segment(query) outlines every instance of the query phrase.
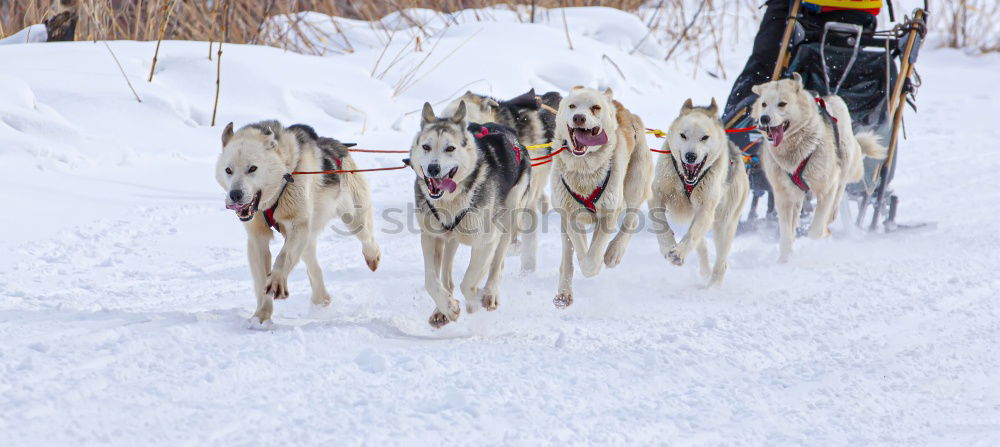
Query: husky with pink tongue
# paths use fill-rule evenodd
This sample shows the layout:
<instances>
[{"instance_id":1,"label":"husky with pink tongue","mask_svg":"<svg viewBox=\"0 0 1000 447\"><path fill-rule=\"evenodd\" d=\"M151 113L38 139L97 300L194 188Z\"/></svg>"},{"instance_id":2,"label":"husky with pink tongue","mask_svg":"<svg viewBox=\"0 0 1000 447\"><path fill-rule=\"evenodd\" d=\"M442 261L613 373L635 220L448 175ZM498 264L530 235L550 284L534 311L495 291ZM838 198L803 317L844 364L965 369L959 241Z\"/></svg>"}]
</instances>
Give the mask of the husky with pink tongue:
<instances>
[{"instance_id":1,"label":"husky with pink tongue","mask_svg":"<svg viewBox=\"0 0 1000 447\"><path fill-rule=\"evenodd\" d=\"M557 308L565 308L573 303L572 289L574 254L585 277L593 277L605 266L612 268L620 263L632 235L638 226L639 208L650 197L653 169L652 158L646 142L642 120L614 99L610 88L602 91L576 86L561 102L556 116L554 145L563 147L553 158L553 172L551 181L552 205L561 216L562 252L558 290L553 302ZM589 242L586 227L594 225ZM614 233L620 218L619 232Z\"/></svg>"},{"instance_id":2,"label":"husky with pink tongue","mask_svg":"<svg viewBox=\"0 0 1000 447\"><path fill-rule=\"evenodd\" d=\"M463 101L449 117L438 118L429 103L425 103L422 113L421 127L411 147L409 163L415 172L415 202L420 225L425 274L425 288L435 302L435 308L428 321L435 329L456 320L460 314L460 305L453 297L452 263L459 245L471 246L469 266L460 284L460 289L465 299L467 312L472 313L483 307L490 311L497 309L504 261L516 224L525 226L526 222L515 222L515 218L523 218L531 180L531 162L526 148L518 142L517 135L513 129L494 123L469 123L466 118L466 106ZM485 276L485 286L480 286Z\"/></svg>"},{"instance_id":3,"label":"husky with pink tongue","mask_svg":"<svg viewBox=\"0 0 1000 447\"><path fill-rule=\"evenodd\" d=\"M809 238L818 239L831 235L830 224L836 220L847 184L860 181L864 173L863 160L866 156L875 159L885 159L886 149L875 134L868 132L855 133L846 103L837 95L819 97L806 90L798 73L794 73L792 78L773 81L752 87L752 92L758 96L751 113L765 139L761 160L767 178L773 190L780 231L780 249L779 262L787 262L791 254L801 211L807 193L811 192L816 198L816 210L808 231Z\"/></svg>"}]
</instances>

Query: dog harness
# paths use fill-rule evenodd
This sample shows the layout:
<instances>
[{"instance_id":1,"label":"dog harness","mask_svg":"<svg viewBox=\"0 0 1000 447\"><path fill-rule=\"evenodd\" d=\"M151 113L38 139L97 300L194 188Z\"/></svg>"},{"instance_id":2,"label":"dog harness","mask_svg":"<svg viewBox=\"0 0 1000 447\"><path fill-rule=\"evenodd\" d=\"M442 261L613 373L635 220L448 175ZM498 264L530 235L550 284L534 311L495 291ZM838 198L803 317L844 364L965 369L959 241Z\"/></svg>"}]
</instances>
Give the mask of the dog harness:
<instances>
[{"instance_id":1,"label":"dog harness","mask_svg":"<svg viewBox=\"0 0 1000 447\"><path fill-rule=\"evenodd\" d=\"M611 173L611 167L609 166L606 176L600 185L591 192L589 196L585 196L575 193L566 182L564 178L561 178L562 183L569 194L573 197L575 201L582 205L589 211L592 213L596 213L596 203L601 197L606 189Z\"/></svg>"},{"instance_id":2,"label":"dog harness","mask_svg":"<svg viewBox=\"0 0 1000 447\"><path fill-rule=\"evenodd\" d=\"M692 182L690 182L682 176L673 157L669 157L678 176L681 180L684 187L685 193L690 202L690 196L694 189L700 182L708 172L712 166L710 166L696 179Z\"/></svg>"},{"instance_id":3,"label":"dog harness","mask_svg":"<svg viewBox=\"0 0 1000 447\"><path fill-rule=\"evenodd\" d=\"M816 96L815 99L822 117L831 127L833 132L835 145L838 154L840 150L839 135L839 130L837 126L838 120L830 114L826 107L825 101L820 97ZM805 193L809 192L810 188L804 179L803 174L805 168L814 153L814 152L803 159L793 173L788 174L790 179L799 189Z\"/></svg>"},{"instance_id":4,"label":"dog harness","mask_svg":"<svg viewBox=\"0 0 1000 447\"><path fill-rule=\"evenodd\" d=\"M280 232L280 226L274 217L274 213L289 183L293 183L294 179L291 174L285 174L283 178L285 182L278 195L273 206L265 210L263 214L268 227Z\"/></svg>"},{"instance_id":5,"label":"dog harness","mask_svg":"<svg viewBox=\"0 0 1000 447\"><path fill-rule=\"evenodd\" d=\"M516 143L512 145L515 156L517 164L520 164L521 160L521 147ZM474 134L475 138L479 139L483 138L489 134L489 130L486 126L482 126L479 133Z\"/></svg>"},{"instance_id":6,"label":"dog harness","mask_svg":"<svg viewBox=\"0 0 1000 447\"><path fill-rule=\"evenodd\" d=\"M435 218L441 225L445 230L449 232L456 228L471 209L471 207L463 209L456 217L450 225L443 222L437 209L430 201L425 198L424 199Z\"/></svg>"}]
</instances>

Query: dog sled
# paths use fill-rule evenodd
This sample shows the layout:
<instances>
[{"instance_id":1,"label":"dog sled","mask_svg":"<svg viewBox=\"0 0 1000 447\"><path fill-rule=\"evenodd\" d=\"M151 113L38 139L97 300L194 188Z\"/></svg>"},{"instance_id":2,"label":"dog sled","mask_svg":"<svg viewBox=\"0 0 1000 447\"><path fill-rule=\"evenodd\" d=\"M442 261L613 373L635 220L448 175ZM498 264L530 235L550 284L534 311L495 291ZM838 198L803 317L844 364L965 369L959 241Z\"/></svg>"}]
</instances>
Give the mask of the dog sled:
<instances>
[{"instance_id":1,"label":"dog sled","mask_svg":"<svg viewBox=\"0 0 1000 447\"><path fill-rule=\"evenodd\" d=\"M863 227L867 221L868 229L890 231L927 225L901 225L896 222L899 200L892 187L903 128L903 113L907 103L915 110L915 96L921 80L914 68L926 32L927 4L896 22L890 0L886 1L893 28L875 31L875 16L869 11L844 11L852 8L839 8L836 15L807 10L811 6L800 0L790 2L776 62L769 80L776 80L796 72L800 74L806 87L820 95L837 94L848 104L855 132L872 131L881 137L888 150L886 160L865 159L865 175L862 181L848 186L843 206L850 202L857 203L856 225ZM731 140L748 155L752 197L748 217L740 224L741 232L751 231L776 221L773 196L760 162L762 136L755 132L729 134ZM727 128L753 127L750 108L757 96L748 93L738 101L731 100L722 119ZM803 224L808 225L811 209L808 203L803 208ZM763 217L758 216L759 201L766 196L766 211ZM741 87L739 78L734 88L734 97ZM880 0L869 3L881 5Z\"/></svg>"}]
</instances>

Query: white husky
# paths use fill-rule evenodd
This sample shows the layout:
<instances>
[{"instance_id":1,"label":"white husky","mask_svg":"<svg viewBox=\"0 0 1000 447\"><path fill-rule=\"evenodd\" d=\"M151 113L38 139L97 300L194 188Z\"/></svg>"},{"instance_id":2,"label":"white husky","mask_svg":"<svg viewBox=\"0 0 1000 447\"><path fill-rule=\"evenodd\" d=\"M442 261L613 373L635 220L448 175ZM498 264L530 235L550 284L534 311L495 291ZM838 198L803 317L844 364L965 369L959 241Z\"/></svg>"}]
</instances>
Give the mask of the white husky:
<instances>
[{"instance_id":1,"label":"white husky","mask_svg":"<svg viewBox=\"0 0 1000 447\"><path fill-rule=\"evenodd\" d=\"M710 107L694 107L690 98L684 103L679 116L671 125L663 148L671 153L662 155L657 162L652 197L649 201L651 219L655 225L662 225L657 234L661 253L673 264L681 266L693 247L698 251L701 275L710 278L709 286L720 286L728 266L728 256L739 222L739 218L749 192L749 180L740 151L727 137L723 126L718 117L718 107L713 97ZM673 219L691 224L687 233L678 244L666 220L665 212ZM713 230L716 258L714 268L710 268L705 237L709 229Z\"/></svg>"},{"instance_id":2,"label":"white husky","mask_svg":"<svg viewBox=\"0 0 1000 447\"><path fill-rule=\"evenodd\" d=\"M556 118L554 143L565 148L555 156L551 188L553 206L561 215L563 246L558 291L553 303L561 309L572 304L573 254L575 250L584 276L591 277L600 272L602 266L615 267L620 263L632 234L638 226L638 209L650 195L653 169L650 152L646 144L642 120L613 99L611 88L603 92L576 86L560 104ZM585 225L596 224L589 245ZM624 217L617 235L610 239L623 213Z\"/></svg>"},{"instance_id":3,"label":"white husky","mask_svg":"<svg viewBox=\"0 0 1000 447\"><path fill-rule=\"evenodd\" d=\"M288 297L287 277L301 257L305 262L312 291L312 304L327 307L332 301L325 287L316 254L317 237L333 217L340 217L349 230L362 242L362 253L369 268L375 272L380 262L380 250L374 239L370 192L365 180L360 174L290 175L295 171L321 171L356 168L346 146L334 139L318 137L310 126L296 125L286 128L276 121L265 121L245 126L235 133L231 122L222 133L223 149L216 166L216 179L226 192L226 207L235 211L248 233L248 255L258 308L250 321L251 328L269 328L272 324L273 299L284 299ZM284 235L284 244L272 267L269 242L273 236L272 228Z\"/></svg>"},{"instance_id":4,"label":"white husky","mask_svg":"<svg viewBox=\"0 0 1000 447\"><path fill-rule=\"evenodd\" d=\"M841 98L835 95L818 98L804 88L799 73L794 73L793 78L774 81L753 87L753 92L759 96L753 106L752 115L767 139L763 147L762 164L767 178L773 189L781 236L779 262L787 262L791 253L802 206L807 192L813 192L817 201L815 213L807 235L814 240L830 235L829 225L836 219L846 186L861 179L864 173L863 156L879 159L885 158L886 150L875 134L866 132L855 135L847 106Z\"/></svg>"}]
</instances>

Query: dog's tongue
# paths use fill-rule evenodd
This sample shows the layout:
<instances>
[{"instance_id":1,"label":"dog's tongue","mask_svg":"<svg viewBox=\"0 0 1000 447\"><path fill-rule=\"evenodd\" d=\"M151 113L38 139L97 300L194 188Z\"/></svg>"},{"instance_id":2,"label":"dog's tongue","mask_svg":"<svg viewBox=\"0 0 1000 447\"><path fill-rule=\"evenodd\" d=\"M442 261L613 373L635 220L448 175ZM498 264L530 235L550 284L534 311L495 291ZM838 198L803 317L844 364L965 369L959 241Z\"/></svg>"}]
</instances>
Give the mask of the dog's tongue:
<instances>
[{"instance_id":1,"label":"dog's tongue","mask_svg":"<svg viewBox=\"0 0 1000 447\"><path fill-rule=\"evenodd\" d=\"M439 187L447 192L452 193L456 190L457 184L450 178L445 178L440 181Z\"/></svg>"},{"instance_id":2,"label":"dog's tongue","mask_svg":"<svg viewBox=\"0 0 1000 447\"><path fill-rule=\"evenodd\" d=\"M226 209L232 210L236 210L237 211L243 208L244 205L234 203L232 204L228 204L226 205Z\"/></svg>"},{"instance_id":3,"label":"dog's tongue","mask_svg":"<svg viewBox=\"0 0 1000 447\"><path fill-rule=\"evenodd\" d=\"M784 126L778 126L774 127L771 127L767 129L768 136L770 137L775 147L779 146L783 140L783 136Z\"/></svg>"},{"instance_id":4,"label":"dog's tongue","mask_svg":"<svg viewBox=\"0 0 1000 447\"><path fill-rule=\"evenodd\" d=\"M586 146L600 146L606 144L608 141L608 137L605 131L602 128L601 131L598 135L594 135L589 132L584 132L578 130L574 132L574 138L579 145Z\"/></svg>"}]
</instances>

